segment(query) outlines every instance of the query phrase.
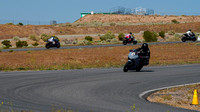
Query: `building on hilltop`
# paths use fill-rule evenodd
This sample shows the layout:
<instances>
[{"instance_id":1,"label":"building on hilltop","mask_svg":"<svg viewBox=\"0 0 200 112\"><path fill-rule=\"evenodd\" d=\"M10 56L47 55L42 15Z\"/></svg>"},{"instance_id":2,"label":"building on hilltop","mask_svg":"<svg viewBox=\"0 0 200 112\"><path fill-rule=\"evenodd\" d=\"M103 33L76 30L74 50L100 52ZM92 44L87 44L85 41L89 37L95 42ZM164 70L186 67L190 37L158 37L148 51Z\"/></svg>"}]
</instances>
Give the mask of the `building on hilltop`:
<instances>
[{"instance_id":1,"label":"building on hilltop","mask_svg":"<svg viewBox=\"0 0 200 112\"><path fill-rule=\"evenodd\" d=\"M119 6L117 7L115 7L111 8L109 12L94 13L93 11L90 13L81 13L81 18L89 14L92 14L90 15L95 14L128 14L143 15L154 15L154 10L153 9L149 9L140 7L132 9Z\"/></svg>"},{"instance_id":2,"label":"building on hilltop","mask_svg":"<svg viewBox=\"0 0 200 112\"><path fill-rule=\"evenodd\" d=\"M154 10L152 9L148 9L140 7L133 9L132 10L132 14L141 15L153 15L154 14Z\"/></svg>"},{"instance_id":3,"label":"building on hilltop","mask_svg":"<svg viewBox=\"0 0 200 112\"><path fill-rule=\"evenodd\" d=\"M152 9L148 9L140 7L132 9L119 6L117 7L111 8L110 11L111 14L128 14L143 15L153 15L154 14L154 10Z\"/></svg>"}]
</instances>

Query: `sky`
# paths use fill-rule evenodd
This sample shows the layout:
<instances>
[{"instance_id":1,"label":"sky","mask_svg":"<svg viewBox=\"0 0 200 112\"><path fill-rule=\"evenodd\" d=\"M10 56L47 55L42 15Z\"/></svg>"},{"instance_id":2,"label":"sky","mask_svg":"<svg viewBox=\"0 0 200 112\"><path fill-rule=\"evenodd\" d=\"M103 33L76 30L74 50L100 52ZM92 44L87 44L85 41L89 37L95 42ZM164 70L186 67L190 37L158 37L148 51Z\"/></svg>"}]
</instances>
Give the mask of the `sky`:
<instances>
[{"instance_id":1,"label":"sky","mask_svg":"<svg viewBox=\"0 0 200 112\"><path fill-rule=\"evenodd\" d=\"M175 15L200 15L200 0L146 0L0 0L0 23L3 21L8 21L14 22L19 20L27 22L34 22L32 21L39 22L49 22L52 20L56 20L58 24L59 23L64 23L69 22L71 23L77 20L81 17L80 13L83 12L92 12L90 11L99 12L108 12L111 8L115 7L120 6L127 8L134 8L141 7L145 8L154 9L156 14Z\"/></svg>"}]
</instances>

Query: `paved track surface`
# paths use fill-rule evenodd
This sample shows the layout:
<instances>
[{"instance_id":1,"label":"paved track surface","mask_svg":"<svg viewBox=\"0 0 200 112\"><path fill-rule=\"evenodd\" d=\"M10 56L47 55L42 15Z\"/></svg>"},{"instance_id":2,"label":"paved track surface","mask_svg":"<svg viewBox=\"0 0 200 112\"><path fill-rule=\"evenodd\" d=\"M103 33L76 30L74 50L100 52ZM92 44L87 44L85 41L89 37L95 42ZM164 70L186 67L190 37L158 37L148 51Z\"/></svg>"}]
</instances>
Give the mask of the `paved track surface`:
<instances>
[{"instance_id":1,"label":"paved track surface","mask_svg":"<svg viewBox=\"0 0 200 112\"><path fill-rule=\"evenodd\" d=\"M11 108L10 103L7 102L12 102L13 106L12 107L16 109L29 109L42 112L51 111L52 108L59 109L71 109L77 112L123 112L130 111L130 106L135 104L137 112L193 112L190 110L180 109L166 105L154 103L151 103L139 97L142 92L153 89L169 86L183 84L200 82L200 65L184 65L180 66L151 67L144 67L141 72L129 71L131 72L123 73L122 68L100 69L94 69L72 70L50 71L37 71L15 72L0 72L0 101L5 102L1 108Z\"/></svg>"},{"instance_id":2,"label":"paved track surface","mask_svg":"<svg viewBox=\"0 0 200 112\"><path fill-rule=\"evenodd\" d=\"M124 46L126 45L120 44L110 44L106 45L93 45L79 46L66 46L64 47L60 46L62 47L58 49L74 49L85 48L89 48L104 47L115 47L120 46ZM4 49L0 50L3 52L7 52L11 50L16 51L22 51L37 50L48 50L50 49L42 48L21 48L17 49ZM151 45L160 44L169 44L180 43L184 43L182 42L179 41L175 42L157 42L147 43ZM127 44L126 46L133 46L133 44ZM55 50L59 48L49 48ZM142 45L142 43L138 43L137 45Z\"/></svg>"}]
</instances>

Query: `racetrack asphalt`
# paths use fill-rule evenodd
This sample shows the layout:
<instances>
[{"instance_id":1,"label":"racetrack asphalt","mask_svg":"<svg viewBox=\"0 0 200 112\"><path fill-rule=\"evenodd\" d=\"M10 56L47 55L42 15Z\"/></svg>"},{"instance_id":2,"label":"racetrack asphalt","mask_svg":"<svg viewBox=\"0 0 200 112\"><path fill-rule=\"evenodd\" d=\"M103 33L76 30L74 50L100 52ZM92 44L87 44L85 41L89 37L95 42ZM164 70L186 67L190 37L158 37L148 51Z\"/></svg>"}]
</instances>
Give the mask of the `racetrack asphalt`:
<instances>
[{"instance_id":1,"label":"racetrack asphalt","mask_svg":"<svg viewBox=\"0 0 200 112\"><path fill-rule=\"evenodd\" d=\"M133 44L129 44L125 45L121 44L107 44L105 45L92 45L78 46L66 46L62 47L62 46L59 48L54 47L49 49L43 48L23 48L9 49L3 49L0 51L5 52L9 52L10 50L17 51L26 51L41 50L50 50L54 49L52 50L61 49L74 49L85 48L89 48L104 47L110 47L125 46L134 46ZM154 42L148 43L149 45L162 44L169 44L180 43L184 43L180 41L176 41L178 42ZM138 43L137 45L142 45L142 43Z\"/></svg>"},{"instance_id":2,"label":"racetrack asphalt","mask_svg":"<svg viewBox=\"0 0 200 112\"><path fill-rule=\"evenodd\" d=\"M74 112L127 112L127 111L131 112L130 107L131 106L135 105L136 109L136 112L196 112L194 111L177 108L162 104L153 103L149 102L144 99L139 97L142 92L153 89L170 86L183 84L200 82L200 67L199 63L194 65L182 65L164 66L144 67L141 72L130 71L126 73L123 72L122 68L114 68L106 69L107 68L98 69L67 70L49 71L34 71L12 72L0 72L0 102L5 102L0 108L28 109L35 111L42 111L40 112L52 111L52 108L59 109L74 110ZM12 101L12 106L9 105Z\"/></svg>"}]
</instances>

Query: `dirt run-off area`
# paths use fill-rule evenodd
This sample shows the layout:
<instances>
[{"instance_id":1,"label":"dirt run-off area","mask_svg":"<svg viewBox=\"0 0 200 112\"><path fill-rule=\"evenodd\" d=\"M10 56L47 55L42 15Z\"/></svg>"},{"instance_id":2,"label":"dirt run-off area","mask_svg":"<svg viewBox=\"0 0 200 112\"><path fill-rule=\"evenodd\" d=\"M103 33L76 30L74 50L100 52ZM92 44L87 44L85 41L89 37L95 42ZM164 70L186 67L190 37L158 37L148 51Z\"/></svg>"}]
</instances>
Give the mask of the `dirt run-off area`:
<instances>
[{"instance_id":1,"label":"dirt run-off area","mask_svg":"<svg viewBox=\"0 0 200 112\"><path fill-rule=\"evenodd\" d=\"M193 95L195 89L197 89L197 92L199 96L200 90L200 84L196 84L192 85L184 86L172 88L158 91L150 95L147 99L148 101L153 102L165 104L176 107L183 108L191 110L195 110L200 111L200 105L192 105ZM200 97L198 97L199 102L200 101Z\"/></svg>"},{"instance_id":2,"label":"dirt run-off area","mask_svg":"<svg viewBox=\"0 0 200 112\"><path fill-rule=\"evenodd\" d=\"M109 47L91 48L69 49L47 50L35 51L5 52L0 52L0 71L24 70L60 70L73 69L96 68L123 67L127 60L128 54L130 49L135 49L141 46L138 45L136 46L129 46ZM151 54L150 62L150 66L157 65L161 65L184 64L196 64L200 63L200 47L199 43L180 43L178 44L167 44L153 45L149 45L150 50Z\"/></svg>"}]
</instances>

